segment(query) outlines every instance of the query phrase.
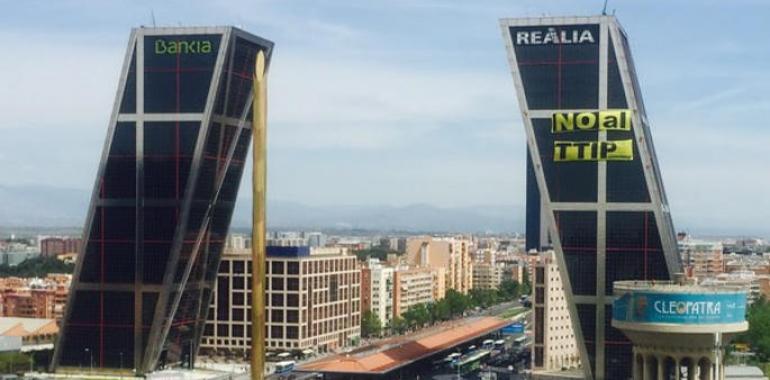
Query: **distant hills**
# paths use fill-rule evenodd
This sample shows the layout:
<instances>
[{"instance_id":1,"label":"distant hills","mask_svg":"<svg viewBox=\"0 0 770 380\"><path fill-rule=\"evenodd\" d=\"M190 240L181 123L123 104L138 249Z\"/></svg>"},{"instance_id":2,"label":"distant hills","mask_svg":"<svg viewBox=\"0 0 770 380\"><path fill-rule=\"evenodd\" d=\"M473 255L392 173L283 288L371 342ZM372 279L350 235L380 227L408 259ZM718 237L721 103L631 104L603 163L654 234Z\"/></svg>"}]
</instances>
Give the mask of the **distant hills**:
<instances>
[{"instance_id":1,"label":"distant hills","mask_svg":"<svg viewBox=\"0 0 770 380\"><path fill-rule=\"evenodd\" d=\"M442 208L424 204L401 206L309 206L294 201L268 201L268 224L270 228L283 229L326 229L349 230L356 229L386 231L425 232L488 232L492 233L509 232L524 232L523 208L509 205L454 208ZM0 226L11 227L33 226L50 228L61 227L82 227L90 198L90 191L43 186L10 186L0 185ZM242 228L250 226L250 199L239 199L233 219L233 227Z\"/></svg>"}]
</instances>

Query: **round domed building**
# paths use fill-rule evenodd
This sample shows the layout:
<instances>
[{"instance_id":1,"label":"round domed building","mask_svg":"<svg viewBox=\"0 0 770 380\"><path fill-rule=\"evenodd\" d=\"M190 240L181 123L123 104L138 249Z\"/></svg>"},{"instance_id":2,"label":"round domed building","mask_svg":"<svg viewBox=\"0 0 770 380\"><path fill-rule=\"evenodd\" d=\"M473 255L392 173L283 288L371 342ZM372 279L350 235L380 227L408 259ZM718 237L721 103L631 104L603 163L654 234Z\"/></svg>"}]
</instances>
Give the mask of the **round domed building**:
<instances>
[{"instance_id":1,"label":"round domed building","mask_svg":"<svg viewBox=\"0 0 770 380\"><path fill-rule=\"evenodd\" d=\"M680 282L632 281L619 281L614 283L614 294L619 297L613 302L612 326L621 330L633 343L633 380L686 380L719 380L724 378L724 349L734 335L749 329L745 319L747 291L743 288L709 285L697 285Z\"/></svg>"}]
</instances>

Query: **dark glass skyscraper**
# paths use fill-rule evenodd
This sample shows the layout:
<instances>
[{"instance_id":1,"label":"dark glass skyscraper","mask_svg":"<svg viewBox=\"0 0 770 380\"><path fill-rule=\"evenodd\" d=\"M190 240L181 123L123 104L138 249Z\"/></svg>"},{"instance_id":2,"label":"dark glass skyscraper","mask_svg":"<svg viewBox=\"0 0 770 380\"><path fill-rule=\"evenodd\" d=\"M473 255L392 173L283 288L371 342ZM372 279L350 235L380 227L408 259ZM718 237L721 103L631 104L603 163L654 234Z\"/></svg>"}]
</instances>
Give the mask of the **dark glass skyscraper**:
<instances>
[{"instance_id":1,"label":"dark glass skyscraper","mask_svg":"<svg viewBox=\"0 0 770 380\"><path fill-rule=\"evenodd\" d=\"M501 23L527 137L527 248L553 247L565 282L565 288L587 378L604 379L622 379L631 377L631 344L620 331L611 327L612 283L618 280L640 280L669 279L680 267L675 236L647 119L626 35L613 16L505 19ZM535 334L535 344L542 343L543 334ZM544 312L535 308L535 317Z\"/></svg>"},{"instance_id":2,"label":"dark glass skyscraper","mask_svg":"<svg viewBox=\"0 0 770 380\"><path fill-rule=\"evenodd\" d=\"M52 367L134 368L140 375L165 365L193 363L207 314L211 293L251 139L251 106L253 73L257 53L262 50L269 57L273 46L271 42L232 27L192 27L188 28L139 28L132 31L84 230L84 247L80 254Z\"/></svg>"}]
</instances>

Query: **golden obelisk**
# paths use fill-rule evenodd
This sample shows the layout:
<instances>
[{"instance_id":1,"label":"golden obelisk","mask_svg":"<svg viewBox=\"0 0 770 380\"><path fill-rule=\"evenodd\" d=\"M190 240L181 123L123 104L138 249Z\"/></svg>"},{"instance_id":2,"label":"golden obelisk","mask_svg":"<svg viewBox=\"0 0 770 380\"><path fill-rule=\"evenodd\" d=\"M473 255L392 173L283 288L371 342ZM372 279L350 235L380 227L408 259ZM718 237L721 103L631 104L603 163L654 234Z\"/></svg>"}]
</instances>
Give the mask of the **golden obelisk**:
<instances>
[{"instance_id":1,"label":"golden obelisk","mask_svg":"<svg viewBox=\"0 0 770 380\"><path fill-rule=\"evenodd\" d=\"M264 379L265 345L265 288L266 243L265 239L266 229L266 145L267 95L265 69L265 54L260 50L256 59L253 86L252 129L253 133L253 172L252 179L253 195L252 236L252 296L251 315L252 319L251 350L251 380L260 380Z\"/></svg>"}]
</instances>

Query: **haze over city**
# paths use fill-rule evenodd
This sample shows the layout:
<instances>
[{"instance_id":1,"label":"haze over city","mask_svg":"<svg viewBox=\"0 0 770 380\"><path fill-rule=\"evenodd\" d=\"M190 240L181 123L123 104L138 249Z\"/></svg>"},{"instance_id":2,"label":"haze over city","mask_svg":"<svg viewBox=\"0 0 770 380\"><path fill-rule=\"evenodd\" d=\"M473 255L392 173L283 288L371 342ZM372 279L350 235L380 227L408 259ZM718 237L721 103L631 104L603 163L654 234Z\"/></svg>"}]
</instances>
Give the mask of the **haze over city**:
<instances>
[{"instance_id":1,"label":"haze over city","mask_svg":"<svg viewBox=\"0 0 770 380\"><path fill-rule=\"evenodd\" d=\"M384 0L0 1L0 174L0 380L288 380L460 379L469 380L770 380L770 238L767 155L770 75L768 46L770 2L755 0L720 1Z\"/></svg>"},{"instance_id":2,"label":"haze over city","mask_svg":"<svg viewBox=\"0 0 770 380\"><path fill-rule=\"evenodd\" d=\"M0 43L7 59L0 60L0 113L4 114L0 146L0 225L34 223L38 218L19 223L8 218L37 212L21 205L46 201L46 195L61 189L72 208L80 212L61 222L46 220L51 225L81 226L104 138L129 28L145 25L198 25L234 23L277 41L270 81L269 198L272 204L294 206L300 215L309 207L333 209L346 204L375 216L417 204L459 212L479 205L493 211L496 230L522 231L523 223L525 139L505 53L499 38L498 18L504 15L532 16L599 13L602 2L510 1L460 2L391 0L354 3L339 1L130 2L32 1L19 8L5 4L0 19ZM770 183L764 158L770 133L758 120L770 112L766 89L770 84L766 66L770 53L757 47L757 39L770 33L765 17L769 4L761 1L662 1L655 7L627 1L609 1L608 11L620 16L630 37L676 229L699 233L770 235L765 218L770 209L767 193ZM249 211L243 190L239 210ZM331 224L351 222L342 216ZM722 28L726 21L742 27ZM384 227L411 228L397 224Z\"/></svg>"}]
</instances>

